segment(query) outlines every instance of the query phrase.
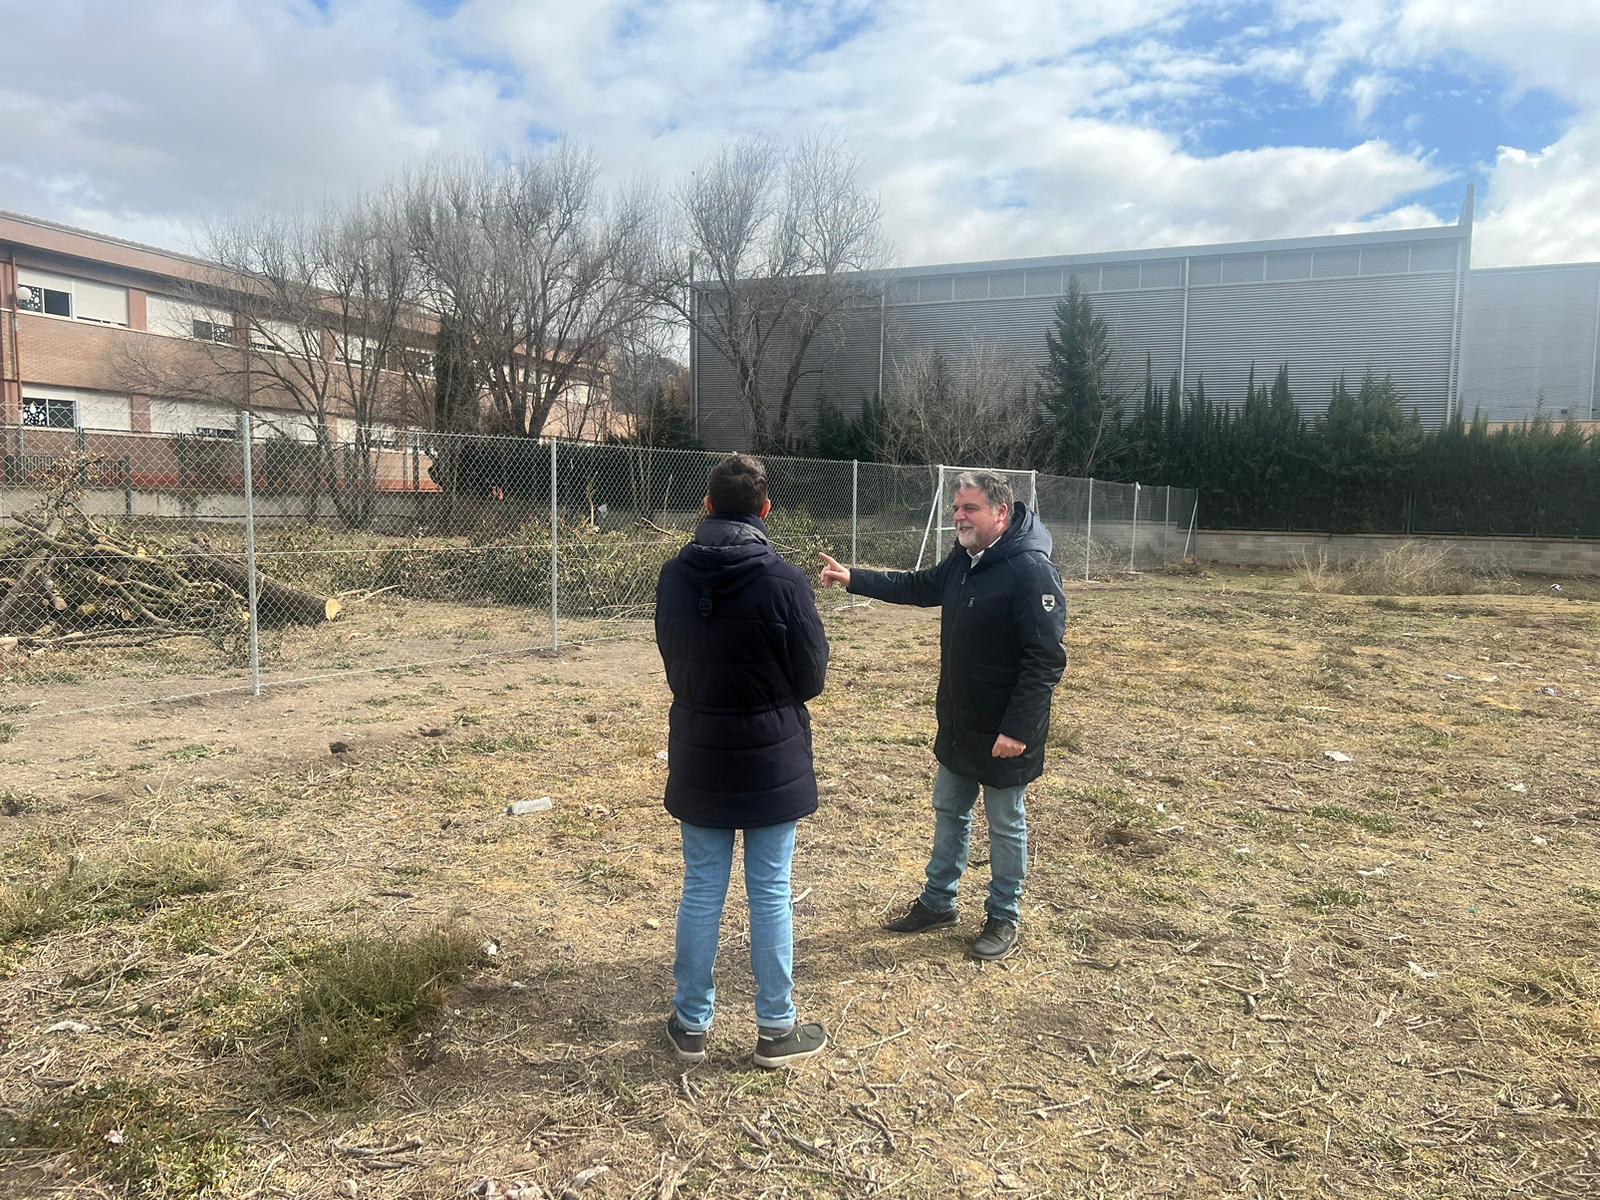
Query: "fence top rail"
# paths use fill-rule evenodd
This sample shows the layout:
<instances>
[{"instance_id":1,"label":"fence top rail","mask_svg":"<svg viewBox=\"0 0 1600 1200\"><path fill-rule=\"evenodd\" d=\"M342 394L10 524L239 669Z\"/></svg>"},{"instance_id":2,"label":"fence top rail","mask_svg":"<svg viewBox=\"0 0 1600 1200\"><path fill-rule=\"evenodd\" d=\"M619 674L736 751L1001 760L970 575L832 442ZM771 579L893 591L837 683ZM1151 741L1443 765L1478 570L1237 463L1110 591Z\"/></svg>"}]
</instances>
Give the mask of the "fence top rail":
<instances>
[{"instance_id":1,"label":"fence top rail","mask_svg":"<svg viewBox=\"0 0 1600 1200\"><path fill-rule=\"evenodd\" d=\"M368 448L374 453L428 453L425 442L495 445L520 448L558 446L558 453L580 448L586 452L623 456L664 455L713 463L732 452L681 447L661 447L622 442L605 443L571 439L494 434L443 432L411 427L385 427L380 431L374 427ZM1026 475L1034 477L1040 487L1094 483L1100 487L1150 491L1153 487L1139 483L1114 483L1087 477L1054 475L1032 469L921 463L889 463L794 455L760 454L767 464L843 468L853 466L894 471L921 480L942 470L947 478L962 471L989 471L1005 475ZM181 437L218 446L238 445L237 437L190 431L135 430L86 426L64 428L0 422L0 439L12 434L69 438L168 441ZM279 439L273 436L263 436L266 427L256 424L254 440L267 444ZM330 445L345 450L350 444L342 434L331 439ZM314 450L318 442L289 438L288 442ZM1183 493L1194 489L1176 488Z\"/></svg>"}]
</instances>

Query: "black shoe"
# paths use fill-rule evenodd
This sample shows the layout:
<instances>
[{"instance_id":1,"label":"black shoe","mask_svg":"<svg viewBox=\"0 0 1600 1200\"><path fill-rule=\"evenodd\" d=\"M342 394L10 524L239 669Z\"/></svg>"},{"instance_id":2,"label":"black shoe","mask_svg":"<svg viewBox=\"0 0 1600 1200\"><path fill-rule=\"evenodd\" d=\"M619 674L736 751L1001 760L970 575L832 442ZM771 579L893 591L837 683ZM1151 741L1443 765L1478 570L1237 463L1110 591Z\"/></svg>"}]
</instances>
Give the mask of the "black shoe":
<instances>
[{"instance_id":1,"label":"black shoe","mask_svg":"<svg viewBox=\"0 0 1600 1200\"><path fill-rule=\"evenodd\" d=\"M798 1024L785 1033L773 1035L759 1034L753 1061L755 1065L768 1069L782 1067L811 1057L821 1052L828 1042L823 1025L812 1023L808 1024Z\"/></svg>"},{"instance_id":2,"label":"black shoe","mask_svg":"<svg viewBox=\"0 0 1600 1200\"><path fill-rule=\"evenodd\" d=\"M675 1011L666 1024L666 1032L678 1060L687 1063L696 1063L702 1061L706 1056L707 1033L703 1032L692 1032L683 1027Z\"/></svg>"},{"instance_id":3,"label":"black shoe","mask_svg":"<svg viewBox=\"0 0 1600 1200\"><path fill-rule=\"evenodd\" d=\"M953 926L958 923L958 915L954 909L944 913L935 912L924 905L919 896L902 916L886 923L883 928L889 932L906 934Z\"/></svg>"},{"instance_id":4,"label":"black shoe","mask_svg":"<svg viewBox=\"0 0 1600 1200\"><path fill-rule=\"evenodd\" d=\"M1008 956L1016 950L1019 939L1018 925L1010 921L990 916L986 920L979 937L975 940L970 949L972 957L985 961L997 961Z\"/></svg>"}]
</instances>

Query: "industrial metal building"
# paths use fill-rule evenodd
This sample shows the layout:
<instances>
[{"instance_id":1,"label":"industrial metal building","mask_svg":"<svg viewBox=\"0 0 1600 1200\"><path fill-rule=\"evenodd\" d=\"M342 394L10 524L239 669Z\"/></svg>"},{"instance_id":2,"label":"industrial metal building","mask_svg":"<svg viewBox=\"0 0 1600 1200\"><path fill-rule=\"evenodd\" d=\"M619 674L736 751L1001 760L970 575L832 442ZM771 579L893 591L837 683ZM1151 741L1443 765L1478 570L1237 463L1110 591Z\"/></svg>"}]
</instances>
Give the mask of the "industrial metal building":
<instances>
[{"instance_id":1,"label":"industrial metal building","mask_svg":"<svg viewBox=\"0 0 1600 1200\"><path fill-rule=\"evenodd\" d=\"M995 345L1029 365L1042 364L1056 304L1076 276L1112 329L1120 371L1130 387L1142 382L1147 354L1159 386L1176 373L1188 392L1203 378L1210 399L1241 404L1251 367L1263 381L1287 361L1296 398L1309 417L1323 411L1341 372L1353 383L1368 369L1391 376L1425 423L1436 427L1457 411L1501 421L1523 419L1539 404L1556 420L1595 418L1600 265L1471 270L1472 194L1469 190L1458 224L1369 233L906 268L892 272L877 307L853 313L813 347L795 407L796 432L811 424L823 397L853 414L876 389L891 395L897 360L933 348L957 359L975 342ZM748 445L747 421L729 365L698 335L692 349L696 425L703 442L716 449Z\"/></svg>"}]
</instances>

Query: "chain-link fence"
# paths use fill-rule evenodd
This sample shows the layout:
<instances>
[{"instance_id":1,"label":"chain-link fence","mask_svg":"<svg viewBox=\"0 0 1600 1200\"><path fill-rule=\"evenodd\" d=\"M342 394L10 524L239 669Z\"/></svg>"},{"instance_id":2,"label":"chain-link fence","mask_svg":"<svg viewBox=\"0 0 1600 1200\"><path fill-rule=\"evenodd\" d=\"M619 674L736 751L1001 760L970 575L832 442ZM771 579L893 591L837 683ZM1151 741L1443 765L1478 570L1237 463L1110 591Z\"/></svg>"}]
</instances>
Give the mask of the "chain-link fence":
<instances>
[{"instance_id":1,"label":"chain-link fence","mask_svg":"<svg viewBox=\"0 0 1600 1200\"><path fill-rule=\"evenodd\" d=\"M244 417L237 428L178 434L2 427L0 437L0 708L36 716L40 685L103 679L97 698L111 705L297 682L337 673L417 668L650 632L658 568L693 534L716 453L569 442L409 433L288 439ZM907 570L950 550L949 492L957 469L768 457L774 546L815 575L820 550L850 562ZM1100 577L1177 562L1189 551L1197 504L1194 492L1013 472L1011 483L1054 535L1056 563L1067 580Z\"/></svg>"}]
</instances>

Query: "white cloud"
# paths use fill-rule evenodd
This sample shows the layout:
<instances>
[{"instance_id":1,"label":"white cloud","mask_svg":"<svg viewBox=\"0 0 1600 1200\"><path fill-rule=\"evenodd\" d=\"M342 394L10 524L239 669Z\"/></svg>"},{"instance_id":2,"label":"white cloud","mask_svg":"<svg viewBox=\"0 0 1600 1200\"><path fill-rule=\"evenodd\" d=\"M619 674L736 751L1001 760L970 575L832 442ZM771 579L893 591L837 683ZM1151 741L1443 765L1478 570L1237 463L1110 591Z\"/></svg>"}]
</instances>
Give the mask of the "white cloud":
<instances>
[{"instance_id":1,"label":"white cloud","mask_svg":"<svg viewBox=\"0 0 1600 1200\"><path fill-rule=\"evenodd\" d=\"M1491 266L1600 259L1600 129L1592 121L1576 128L1549 147L1534 153L1518 148L1502 147L1490 178L1488 193L1490 205L1475 225L1473 251L1474 265Z\"/></svg>"},{"instance_id":2,"label":"white cloud","mask_svg":"<svg viewBox=\"0 0 1600 1200\"><path fill-rule=\"evenodd\" d=\"M1367 80L1388 69L1415 67L1450 57L1506 74L1513 92L1544 88L1563 98L1577 110L1571 126L1553 145L1500 146L1479 202L1472 261L1479 266L1600 259L1600 73L1600 9L1590 0L1297 0L1283 6L1299 19L1328 22L1320 36L1314 65L1303 69L1307 88L1325 87L1346 70L1358 72L1350 90L1359 110Z\"/></svg>"},{"instance_id":3,"label":"white cloud","mask_svg":"<svg viewBox=\"0 0 1600 1200\"><path fill-rule=\"evenodd\" d=\"M238 208L309 203L371 184L431 151L515 146L533 133L561 132L594 144L615 176L678 174L730 136L831 126L854 141L884 195L891 235L908 261L950 260L1301 234L1436 220L1413 196L1453 176L1427 153L1373 136L1346 146L1273 145L1208 155L1198 147L1194 104L1244 73L1289 80L1364 119L1405 69L1443 54L1489 61L1530 87L1547 81L1593 116L1600 94L1584 64L1600 52L1560 0L1514 5L1466 0L1280 0L1271 22L1210 47L1185 46L1174 33L1196 6L1180 0L1015 0L992 6L961 0L658 0L470 0L440 19L398 0L332 0L326 14L309 0L108 6L84 0L0 0L0 27L13 32L12 72L0 97L0 205L171 245L194 218ZM1583 178L1600 164L1593 138L1577 130L1553 146L1504 152L1492 174L1480 246L1501 254L1563 254L1588 235L1572 204L1596 206ZM1564 242L1539 231L1547 218L1569 232Z\"/></svg>"}]
</instances>

